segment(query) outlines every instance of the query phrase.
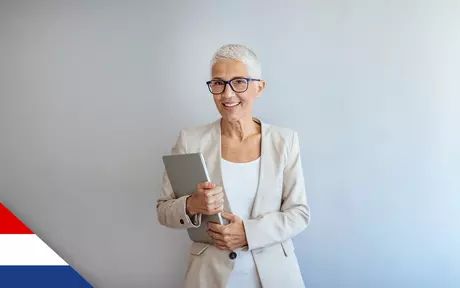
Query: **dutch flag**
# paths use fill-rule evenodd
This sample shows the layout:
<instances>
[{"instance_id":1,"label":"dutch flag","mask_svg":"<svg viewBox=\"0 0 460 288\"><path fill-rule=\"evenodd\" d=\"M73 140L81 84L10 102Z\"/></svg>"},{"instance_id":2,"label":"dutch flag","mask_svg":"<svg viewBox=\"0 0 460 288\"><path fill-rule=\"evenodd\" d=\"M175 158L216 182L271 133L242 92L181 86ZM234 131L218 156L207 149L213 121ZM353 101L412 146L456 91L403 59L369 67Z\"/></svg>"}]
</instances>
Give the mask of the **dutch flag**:
<instances>
[{"instance_id":1,"label":"dutch flag","mask_svg":"<svg viewBox=\"0 0 460 288\"><path fill-rule=\"evenodd\" d=\"M41 287L52 288L59 287L74 288L72 287L84 288L93 287L84 279L68 264L60 257L0 202L0 287L11 288L21 288L26 287L30 288Z\"/></svg>"}]
</instances>

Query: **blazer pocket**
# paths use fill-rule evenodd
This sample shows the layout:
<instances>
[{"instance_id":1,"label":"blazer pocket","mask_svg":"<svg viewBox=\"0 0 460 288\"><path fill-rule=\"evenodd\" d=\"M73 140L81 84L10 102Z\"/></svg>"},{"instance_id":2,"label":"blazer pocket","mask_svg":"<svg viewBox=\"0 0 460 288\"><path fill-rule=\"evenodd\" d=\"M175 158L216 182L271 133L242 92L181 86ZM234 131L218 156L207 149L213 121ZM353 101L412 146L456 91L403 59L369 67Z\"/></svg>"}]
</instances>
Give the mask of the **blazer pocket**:
<instances>
[{"instance_id":1,"label":"blazer pocket","mask_svg":"<svg viewBox=\"0 0 460 288\"><path fill-rule=\"evenodd\" d=\"M210 244L195 242L193 242L190 248L189 253L192 255L198 256L202 254L210 245Z\"/></svg>"},{"instance_id":2,"label":"blazer pocket","mask_svg":"<svg viewBox=\"0 0 460 288\"><path fill-rule=\"evenodd\" d=\"M285 255L287 257L294 255L294 251L295 249L291 239L290 239L281 243L282 248Z\"/></svg>"}]
</instances>

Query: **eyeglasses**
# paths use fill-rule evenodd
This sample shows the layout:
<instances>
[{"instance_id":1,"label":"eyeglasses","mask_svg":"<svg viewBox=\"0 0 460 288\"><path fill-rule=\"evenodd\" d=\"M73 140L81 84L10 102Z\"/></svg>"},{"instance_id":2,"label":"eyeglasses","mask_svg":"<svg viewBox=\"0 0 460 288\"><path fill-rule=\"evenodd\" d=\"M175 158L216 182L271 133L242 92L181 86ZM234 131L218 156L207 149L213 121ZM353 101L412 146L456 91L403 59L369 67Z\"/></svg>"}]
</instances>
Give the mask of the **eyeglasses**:
<instances>
[{"instance_id":1,"label":"eyeglasses","mask_svg":"<svg viewBox=\"0 0 460 288\"><path fill-rule=\"evenodd\" d=\"M227 81L219 79L214 79L206 82L207 85L209 90L212 94L220 94L224 92L227 85L228 84L233 91L237 93L241 93L245 92L248 88L249 82L252 81L262 81L259 79L241 77L237 77Z\"/></svg>"}]
</instances>

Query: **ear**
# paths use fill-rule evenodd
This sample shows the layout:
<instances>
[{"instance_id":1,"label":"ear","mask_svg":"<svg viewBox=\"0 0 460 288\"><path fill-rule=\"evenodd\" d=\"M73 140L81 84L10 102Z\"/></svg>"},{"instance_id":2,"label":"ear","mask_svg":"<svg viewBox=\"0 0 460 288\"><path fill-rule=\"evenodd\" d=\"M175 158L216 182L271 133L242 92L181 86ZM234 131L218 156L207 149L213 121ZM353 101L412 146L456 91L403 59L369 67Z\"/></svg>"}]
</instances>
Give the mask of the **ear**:
<instances>
[{"instance_id":1,"label":"ear","mask_svg":"<svg viewBox=\"0 0 460 288\"><path fill-rule=\"evenodd\" d=\"M266 82L263 80L259 81L258 82L257 89L257 93L256 98L259 98L260 97L262 93L265 88Z\"/></svg>"}]
</instances>

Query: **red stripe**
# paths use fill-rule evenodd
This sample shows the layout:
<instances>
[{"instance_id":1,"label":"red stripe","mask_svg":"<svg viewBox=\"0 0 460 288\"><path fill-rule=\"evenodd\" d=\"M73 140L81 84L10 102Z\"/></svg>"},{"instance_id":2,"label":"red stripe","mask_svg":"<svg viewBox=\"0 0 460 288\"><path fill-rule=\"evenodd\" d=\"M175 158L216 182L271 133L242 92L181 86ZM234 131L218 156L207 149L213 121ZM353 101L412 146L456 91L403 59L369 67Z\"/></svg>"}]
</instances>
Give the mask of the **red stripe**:
<instances>
[{"instance_id":1,"label":"red stripe","mask_svg":"<svg viewBox=\"0 0 460 288\"><path fill-rule=\"evenodd\" d=\"M0 234L35 234L21 221L10 211L1 203L0 204Z\"/></svg>"}]
</instances>

